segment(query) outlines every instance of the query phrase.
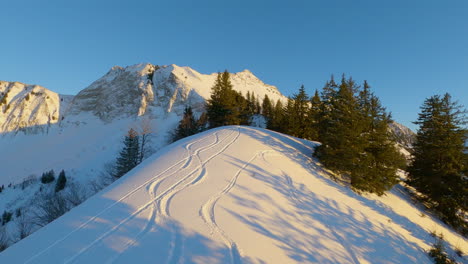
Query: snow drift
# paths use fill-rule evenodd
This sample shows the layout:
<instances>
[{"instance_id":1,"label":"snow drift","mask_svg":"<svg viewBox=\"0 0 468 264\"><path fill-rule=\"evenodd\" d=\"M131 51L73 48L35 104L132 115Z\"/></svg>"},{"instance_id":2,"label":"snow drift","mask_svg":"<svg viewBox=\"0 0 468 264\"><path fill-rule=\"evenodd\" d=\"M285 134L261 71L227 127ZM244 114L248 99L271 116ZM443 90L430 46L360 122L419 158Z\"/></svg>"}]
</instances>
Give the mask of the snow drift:
<instances>
[{"instance_id":1,"label":"snow drift","mask_svg":"<svg viewBox=\"0 0 468 264\"><path fill-rule=\"evenodd\" d=\"M310 158L316 143L257 128L231 126L207 131L179 141L164 148L110 186L68 213L0 254L0 263L283 263L431 263L425 252L433 241L429 231L441 232L451 245L467 250L467 242L429 216L425 215L411 203L399 185L385 197L356 195L347 187L331 180L319 163Z\"/></svg>"}]
</instances>

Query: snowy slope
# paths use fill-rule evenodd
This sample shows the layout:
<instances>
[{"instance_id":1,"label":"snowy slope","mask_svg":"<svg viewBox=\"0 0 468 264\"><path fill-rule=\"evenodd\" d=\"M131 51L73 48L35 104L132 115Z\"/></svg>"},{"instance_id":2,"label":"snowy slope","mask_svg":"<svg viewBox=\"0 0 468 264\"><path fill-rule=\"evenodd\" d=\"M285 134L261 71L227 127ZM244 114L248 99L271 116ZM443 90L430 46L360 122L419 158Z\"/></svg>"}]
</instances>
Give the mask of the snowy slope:
<instances>
[{"instance_id":1,"label":"snowy slope","mask_svg":"<svg viewBox=\"0 0 468 264\"><path fill-rule=\"evenodd\" d=\"M0 263L297 263L431 263L425 252L433 241L429 231L441 232L449 243L467 252L468 243L429 216L425 216L409 200L399 186L383 197L357 195L347 187L331 180L319 163L310 159L315 143L256 128L231 126L207 131L167 146L110 186L68 213L0 254Z\"/></svg>"}]
</instances>

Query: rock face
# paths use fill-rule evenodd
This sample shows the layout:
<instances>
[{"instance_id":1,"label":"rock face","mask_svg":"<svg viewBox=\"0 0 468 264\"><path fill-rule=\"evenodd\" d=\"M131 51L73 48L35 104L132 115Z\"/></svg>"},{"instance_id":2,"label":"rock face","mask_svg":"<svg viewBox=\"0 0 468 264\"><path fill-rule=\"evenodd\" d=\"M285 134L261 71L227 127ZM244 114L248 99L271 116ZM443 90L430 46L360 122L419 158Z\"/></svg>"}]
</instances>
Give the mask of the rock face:
<instances>
[{"instance_id":1,"label":"rock face","mask_svg":"<svg viewBox=\"0 0 468 264\"><path fill-rule=\"evenodd\" d=\"M202 74L188 67L180 67L176 65L159 66L146 63L134 65L123 68L115 65L108 73L74 96L60 95L45 88L37 85L29 85L16 82L0 82L0 132L25 131L32 133L44 131L50 126L65 120L75 124L82 123L82 117L91 115L105 123L109 123L116 119L144 116L155 118L164 118L170 114L181 116L186 105L190 105L198 113L203 112L206 99L210 98L211 90L218 73ZM285 101L286 97L281 94L276 87L264 83L249 71L245 70L238 73L231 74L231 79L234 89L245 95L248 91L255 94L261 101L266 94L273 101L280 100Z\"/></svg>"},{"instance_id":2,"label":"rock face","mask_svg":"<svg viewBox=\"0 0 468 264\"><path fill-rule=\"evenodd\" d=\"M390 131L393 135L398 143L404 148L407 150L413 149L412 148L416 138L416 135L412 130L405 126L401 124L394 121L390 123L389 127Z\"/></svg>"},{"instance_id":3,"label":"rock face","mask_svg":"<svg viewBox=\"0 0 468 264\"><path fill-rule=\"evenodd\" d=\"M60 102L67 98L38 85L29 85L18 82L10 82L0 81L0 132L22 131L33 132L42 131L47 128L52 124L57 123L60 119L61 111Z\"/></svg>"},{"instance_id":4,"label":"rock face","mask_svg":"<svg viewBox=\"0 0 468 264\"><path fill-rule=\"evenodd\" d=\"M115 66L104 76L76 95L72 102L67 115L77 115L84 112L89 112L107 122L117 118L147 115L159 116L173 112L181 114L186 105L190 105L196 111L203 111L205 100L210 97L211 89L216 79L217 74L204 75L188 67L180 67L175 65L161 66L149 64L140 64L124 68ZM266 85L246 69L245 71L238 73L232 74L231 79L234 88L244 94L248 91L253 92L262 100L266 93L271 99L278 100L286 99L274 86Z\"/></svg>"},{"instance_id":5,"label":"rock face","mask_svg":"<svg viewBox=\"0 0 468 264\"><path fill-rule=\"evenodd\" d=\"M147 64L148 65L138 65L125 68L115 66L105 75L80 92L75 96L66 115L78 115L84 112L89 112L103 120L109 122L115 117L120 116L128 116L141 115L145 110L148 101L153 101L153 91L150 77L155 70L155 66Z\"/></svg>"}]
</instances>

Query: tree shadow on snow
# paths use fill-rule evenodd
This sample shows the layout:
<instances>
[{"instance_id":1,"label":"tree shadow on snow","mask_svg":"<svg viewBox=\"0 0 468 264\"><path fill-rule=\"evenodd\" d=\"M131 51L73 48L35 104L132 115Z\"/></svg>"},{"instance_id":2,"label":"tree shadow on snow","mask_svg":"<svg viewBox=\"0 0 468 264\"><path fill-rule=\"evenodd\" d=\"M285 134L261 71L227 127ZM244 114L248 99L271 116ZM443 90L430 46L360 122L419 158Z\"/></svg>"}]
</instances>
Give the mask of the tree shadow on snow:
<instances>
[{"instance_id":1,"label":"tree shadow on snow","mask_svg":"<svg viewBox=\"0 0 468 264\"><path fill-rule=\"evenodd\" d=\"M362 213L348 206L341 204L331 197L319 196L303 185L298 186L287 179L288 175L273 175L253 163L244 168L242 175L254 175L256 179L266 183L293 204L293 211L278 207L276 215L256 214L242 215L226 208L236 218L251 227L257 232L278 241L280 246L290 257L298 262L327 263L336 263L345 260L350 263L360 263L359 259L363 258L372 263L418 263L426 261L430 261L424 251L416 244L405 239L387 224L370 222ZM279 151L301 166L310 173L339 192L348 196L352 199L378 213L389 218L392 223L399 226L427 244L432 243L427 231L404 216L397 213L381 202L364 197L343 186L324 175L328 174L315 159L310 159L314 146L299 139L279 134L266 134L246 128L242 128L244 133L269 145L275 150ZM271 203L274 199L266 194L244 186L236 185L239 190L248 194L253 199L242 198L233 194L229 194L239 206L263 210L257 201L267 201ZM241 168L246 163L231 156L232 163ZM296 223L308 227L307 236L297 227ZM345 253L334 252L337 244L341 245ZM281 164L275 163L276 167L281 170Z\"/></svg>"}]
</instances>

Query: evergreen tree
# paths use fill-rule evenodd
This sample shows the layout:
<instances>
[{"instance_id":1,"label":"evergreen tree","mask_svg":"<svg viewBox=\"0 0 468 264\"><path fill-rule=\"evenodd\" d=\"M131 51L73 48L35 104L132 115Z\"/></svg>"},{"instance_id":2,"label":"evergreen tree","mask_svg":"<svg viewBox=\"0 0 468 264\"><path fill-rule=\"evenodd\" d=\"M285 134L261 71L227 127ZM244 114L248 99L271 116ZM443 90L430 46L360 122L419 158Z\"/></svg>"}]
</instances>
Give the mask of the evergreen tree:
<instances>
[{"instance_id":1,"label":"evergreen tree","mask_svg":"<svg viewBox=\"0 0 468 264\"><path fill-rule=\"evenodd\" d=\"M255 95L249 91L248 91L246 95L247 105L247 111L248 111L250 115L254 115L256 111L255 106L256 108L255 101Z\"/></svg>"},{"instance_id":2,"label":"evergreen tree","mask_svg":"<svg viewBox=\"0 0 468 264\"><path fill-rule=\"evenodd\" d=\"M230 76L229 72L225 71L225 72L218 74L216 81L212 89L212 93L210 99L207 100L206 108L209 125L212 128L227 125L237 125L241 124L241 120L240 115L242 109L236 104L239 102L239 98L240 94L232 89L232 85L230 80Z\"/></svg>"},{"instance_id":3,"label":"evergreen tree","mask_svg":"<svg viewBox=\"0 0 468 264\"><path fill-rule=\"evenodd\" d=\"M319 138L319 125L321 112L321 100L319 95L318 90L316 90L314 95L311 99L310 106L311 104L308 115L308 122L307 120L309 133L309 138L313 140L318 140Z\"/></svg>"},{"instance_id":4,"label":"evergreen tree","mask_svg":"<svg viewBox=\"0 0 468 264\"><path fill-rule=\"evenodd\" d=\"M303 84L299 90L297 94L294 94L287 106L286 111L287 120L288 126L288 134L298 137L303 138L310 139L311 134L310 127L310 123L308 119L309 107L309 97L305 91Z\"/></svg>"},{"instance_id":5,"label":"evergreen tree","mask_svg":"<svg viewBox=\"0 0 468 264\"><path fill-rule=\"evenodd\" d=\"M53 182L55 179L55 174L54 170L50 170L50 171L43 173L41 177L41 181L43 184L47 184Z\"/></svg>"},{"instance_id":6,"label":"evergreen tree","mask_svg":"<svg viewBox=\"0 0 468 264\"><path fill-rule=\"evenodd\" d=\"M268 119L269 121L272 117L273 107L271 102L268 96L268 95L265 94L262 104L262 115L264 116L268 124Z\"/></svg>"},{"instance_id":7,"label":"evergreen tree","mask_svg":"<svg viewBox=\"0 0 468 264\"><path fill-rule=\"evenodd\" d=\"M250 125L250 121L252 116L248 108L248 101L243 97L241 93L238 92L233 90L233 94L235 99L234 113L237 113L237 117L238 121L238 124L243 125ZM237 124L237 123L233 123L233 124Z\"/></svg>"},{"instance_id":8,"label":"evergreen tree","mask_svg":"<svg viewBox=\"0 0 468 264\"><path fill-rule=\"evenodd\" d=\"M274 108L273 108L271 117L267 122L267 128L278 132L283 132L284 130L284 122L283 124L284 116L284 111L282 102L278 99L276 103Z\"/></svg>"},{"instance_id":9,"label":"evergreen tree","mask_svg":"<svg viewBox=\"0 0 468 264\"><path fill-rule=\"evenodd\" d=\"M338 172L349 176L353 188L358 191L370 192L381 195L392 187L398 182L397 170L403 163L403 159L397 150L393 139L388 130L388 125L391 120L390 116L381 105L379 100L371 91L366 81L360 93L358 87L351 78L347 79L343 76L340 85L336 85L332 79L326 84L322 95L321 109L319 115L319 137L322 142L321 146L317 148L316 154L327 167Z\"/></svg>"},{"instance_id":10,"label":"evergreen tree","mask_svg":"<svg viewBox=\"0 0 468 264\"><path fill-rule=\"evenodd\" d=\"M293 132L295 132L295 126L293 123L295 115L294 102L293 98L289 96L286 105L283 109L282 122L280 125L282 132L291 135L297 135Z\"/></svg>"},{"instance_id":11,"label":"evergreen tree","mask_svg":"<svg viewBox=\"0 0 468 264\"><path fill-rule=\"evenodd\" d=\"M408 167L408 182L424 195L434 208L441 213L445 221L456 226L464 225L465 233L468 228L466 222L459 218L457 214L459 210L467 211L468 191L468 183L467 176L468 162L466 143L467 136L466 121L466 111L458 104L453 102L449 93L442 96L436 95L426 99L421 108L418 119L415 124L419 125L414 151L412 164Z\"/></svg>"},{"instance_id":12,"label":"evergreen tree","mask_svg":"<svg viewBox=\"0 0 468 264\"><path fill-rule=\"evenodd\" d=\"M182 138L189 137L187 136L193 135L199 132L199 128L197 123L194 117L192 109L190 106L186 106L183 117L180 121L178 126L173 136L173 141L176 141Z\"/></svg>"},{"instance_id":13,"label":"evergreen tree","mask_svg":"<svg viewBox=\"0 0 468 264\"><path fill-rule=\"evenodd\" d=\"M326 85L327 89L324 88L323 107L320 129L320 137L322 144L316 151L317 155L325 166L340 173L351 175L359 161L359 155L363 149L363 142L357 142L362 130L362 121L357 101L354 95L358 87L351 78L347 79L343 76L341 83L336 91L334 86L331 86L333 79Z\"/></svg>"},{"instance_id":14,"label":"evergreen tree","mask_svg":"<svg viewBox=\"0 0 468 264\"><path fill-rule=\"evenodd\" d=\"M5 210L3 214L2 215L2 225L4 225L10 221L11 221L12 217L13 214L10 212Z\"/></svg>"},{"instance_id":15,"label":"evergreen tree","mask_svg":"<svg viewBox=\"0 0 468 264\"><path fill-rule=\"evenodd\" d=\"M122 176L133 168L138 165L140 155L139 152L140 146L139 141L139 137L137 133L134 129L130 129L125 137L123 142L124 146L119 155L116 162L116 171L114 177L118 178Z\"/></svg>"},{"instance_id":16,"label":"evergreen tree","mask_svg":"<svg viewBox=\"0 0 468 264\"><path fill-rule=\"evenodd\" d=\"M65 174L64 170L62 170L59 174L59 176L57 180L55 188L55 192L58 192L64 189L66 185L67 180Z\"/></svg>"},{"instance_id":17,"label":"evergreen tree","mask_svg":"<svg viewBox=\"0 0 468 264\"><path fill-rule=\"evenodd\" d=\"M333 74L329 82L328 80L325 85L322 89L321 96L321 101L319 114L318 123L319 141L323 143L322 135L328 135L329 129L333 123L332 118L332 113L334 109L334 104L337 97L338 91L338 86L334 80Z\"/></svg>"},{"instance_id":18,"label":"evergreen tree","mask_svg":"<svg viewBox=\"0 0 468 264\"><path fill-rule=\"evenodd\" d=\"M392 188L399 180L397 173L397 169L404 166L404 158L399 152L396 147L396 143L389 130L388 126L391 121L391 117L382 106L379 99L370 91L370 87L365 80L362 91L359 94L359 105L362 116L362 127L363 131L357 141L363 144L363 150L359 158L359 163L351 178L353 188L363 191L375 193L381 195L386 191Z\"/></svg>"},{"instance_id":19,"label":"evergreen tree","mask_svg":"<svg viewBox=\"0 0 468 264\"><path fill-rule=\"evenodd\" d=\"M208 123L208 118L206 112L202 112L202 113L198 119L197 122L198 132L204 131L207 127Z\"/></svg>"}]
</instances>

